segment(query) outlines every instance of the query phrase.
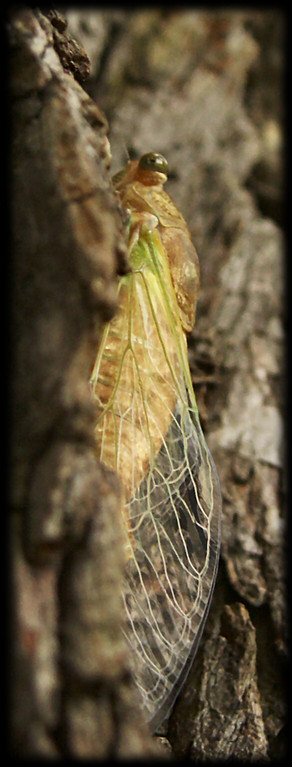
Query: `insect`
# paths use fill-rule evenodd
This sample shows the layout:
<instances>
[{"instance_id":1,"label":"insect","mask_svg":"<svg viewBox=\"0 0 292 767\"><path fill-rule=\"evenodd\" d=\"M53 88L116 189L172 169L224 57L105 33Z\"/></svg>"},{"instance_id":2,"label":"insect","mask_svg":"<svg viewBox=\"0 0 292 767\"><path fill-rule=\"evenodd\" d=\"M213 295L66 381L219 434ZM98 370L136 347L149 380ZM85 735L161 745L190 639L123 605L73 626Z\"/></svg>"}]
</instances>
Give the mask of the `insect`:
<instances>
[{"instance_id":1,"label":"insect","mask_svg":"<svg viewBox=\"0 0 292 767\"><path fill-rule=\"evenodd\" d=\"M123 516L125 531L127 558L123 597L127 619L126 635L133 651L131 655L137 685L146 715L154 732L168 714L189 670L199 643L212 595L217 570L220 542L221 497L217 473L201 429L188 361L186 335L193 327L199 288L199 267L197 255L183 217L163 188L167 178L167 162L161 154L149 153L130 163L113 178L122 205L129 215L128 248L131 271L121 277L119 284L119 312L105 327L91 378L91 384L97 407L96 449L99 460L119 474L124 493Z\"/></svg>"}]
</instances>

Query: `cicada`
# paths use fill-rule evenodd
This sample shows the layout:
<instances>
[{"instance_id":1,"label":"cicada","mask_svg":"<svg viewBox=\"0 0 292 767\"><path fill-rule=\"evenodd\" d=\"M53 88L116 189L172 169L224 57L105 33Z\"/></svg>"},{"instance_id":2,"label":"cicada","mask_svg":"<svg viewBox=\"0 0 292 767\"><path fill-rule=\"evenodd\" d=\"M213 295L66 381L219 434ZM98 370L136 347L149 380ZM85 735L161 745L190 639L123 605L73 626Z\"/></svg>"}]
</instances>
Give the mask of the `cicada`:
<instances>
[{"instance_id":1,"label":"cicada","mask_svg":"<svg viewBox=\"0 0 292 767\"><path fill-rule=\"evenodd\" d=\"M128 247L130 271L121 277L119 284L119 311L105 327L91 378L91 385L97 408L97 420L95 429L97 458L118 474L124 493L123 518L125 532L126 568L123 595L126 614L126 635L132 649L131 654L135 678L147 719L154 731L168 714L189 670L199 643L210 603L217 571L220 542L221 497L217 473L201 429L188 361L187 336L194 324L199 287L199 262L184 218L162 187L167 179L167 162L161 154L147 153L138 161L132 161L114 177L114 184L121 204L128 215Z\"/></svg>"}]
</instances>

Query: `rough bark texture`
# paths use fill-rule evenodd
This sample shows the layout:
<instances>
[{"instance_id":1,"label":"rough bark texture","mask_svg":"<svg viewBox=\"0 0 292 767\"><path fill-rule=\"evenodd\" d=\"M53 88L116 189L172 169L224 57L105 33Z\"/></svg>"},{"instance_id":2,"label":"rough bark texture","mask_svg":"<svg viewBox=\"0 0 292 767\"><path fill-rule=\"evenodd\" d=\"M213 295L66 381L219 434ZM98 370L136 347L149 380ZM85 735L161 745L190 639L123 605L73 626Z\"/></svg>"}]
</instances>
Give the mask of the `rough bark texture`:
<instances>
[{"instance_id":1,"label":"rough bark texture","mask_svg":"<svg viewBox=\"0 0 292 767\"><path fill-rule=\"evenodd\" d=\"M15 14L10 24L12 110L13 110L12 199L13 200L13 353L12 353L13 422L12 476L11 475L14 641L13 702L13 747L19 756L103 757L154 754L155 746L139 716L122 633L121 572L123 570L120 494L117 479L97 466L93 455L93 409L87 380L95 358L101 324L112 315L116 306L115 273L125 267L120 217L108 180L109 146L106 138L106 119L69 72L65 71L54 46L56 46L54 27L44 15L26 10ZM87 57L67 38L71 47L66 60L66 38L63 39L62 57L67 61L74 49L74 75L80 59L82 72Z\"/></svg>"},{"instance_id":2,"label":"rough bark texture","mask_svg":"<svg viewBox=\"0 0 292 767\"><path fill-rule=\"evenodd\" d=\"M282 420L283 394L283 248L281 236L282 18L280 12L107 11L67 11L68 28L90 56L92 68L84 87L108 117L114 173L126 162L125 148L135 157L147 151L163 152L172 170L167 189L186 218L200 257L202 284L196 327L190 342L190 358L201 420L220 475L223 500L222 559L213 603L197 659L165 730L165 752L194 759L275 758L283 755L285 639L283 453ZM51 13L48 18L27 11L15 16L10 28L12 53L11 81L15 113L13 171L15 249L14 264L14 465L13 486L14 531L11 543L15 557L16 682L15 733L19 752L47 755L101 756L148 756L156 751L136 711L124 644L117 628L121 615L119 592L122 568L119 494L116 479L95 466L92 456L92 408L86 384L102 321L115 310L114 281L116 270L126 268L120 238L120 222L107 181L108 150L103 117L79 83L89 69L86 54L73 42L59 14Z\"/></svg>"}]
</instances>

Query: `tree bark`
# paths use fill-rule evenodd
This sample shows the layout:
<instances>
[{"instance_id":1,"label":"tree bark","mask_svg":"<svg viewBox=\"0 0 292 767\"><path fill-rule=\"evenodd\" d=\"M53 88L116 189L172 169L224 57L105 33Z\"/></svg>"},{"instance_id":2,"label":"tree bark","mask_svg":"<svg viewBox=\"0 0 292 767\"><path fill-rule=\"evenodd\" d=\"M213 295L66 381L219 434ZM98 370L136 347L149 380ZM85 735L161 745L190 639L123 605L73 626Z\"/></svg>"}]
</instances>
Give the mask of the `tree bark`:
<instances>
[{"instance_id":1,"label":"tree bark","mask_svg":"<svg viewBox=\"0 0 292 767\"><path fill-rule=\"evenodd\" d=\"M61 18L53 13L52 22L41 13L26 10L15 13L10 22L11 65L10 74L13 119L12 188L13 214L13 347L12 360L13 438L11 488L12 521L11 534L14 609L13 622L13 745L17 755L56 757L67 755L78 757L134 756L155 753L155 747L137 709L122 630L121 584L123 569L123 551L119 486L116 477L97 466L93 452L94 409L87 383L96 353L101 325L116 309L116 272L126 268L121 219L107 176L110 159L106 119L72 75L81 79L89 64L84 52L65 31L64 38L54 25ZM72 73L67 68L73 57Z\"/></svg>"},{"instance_id":2,"label":"tree bark","mask_svg":"<svg viewBox=\"0 0 292 767\"><path fill-rule=\"evenodd\" d=\"M68 11L69 30L90 56L92 68L85 92L73 77L81 80L88 71L87 55L71 37L59 14L17 13L11 23L13 108L15 112L13 165L14 247L14 410L13 537L15 593L15 737L20 752L60 756L149 756L157 749L139 715L122 635L115 627L122 622L119 596L123 565L118 484L115 477L95 465L92 451L94 413L87 386L101 324L115 310L115 273L126 268L119 219L108 181L109 158L105 120L89 96L108 114L114 173L125 164L125 146L135 157L148 151L163 152L172 170L167 189L186 218L200 257L202 283L197 322L189 344L191 366L201 421L219 473L223 499L222 556L214 598L198 655L164 732L175 756L207 759L244 758L274 758L283 755L285 640L284 560L283 397L283 247L281 233L281 68L282 18L279 12L107 11Z\"/></svg>"}]
</instances>

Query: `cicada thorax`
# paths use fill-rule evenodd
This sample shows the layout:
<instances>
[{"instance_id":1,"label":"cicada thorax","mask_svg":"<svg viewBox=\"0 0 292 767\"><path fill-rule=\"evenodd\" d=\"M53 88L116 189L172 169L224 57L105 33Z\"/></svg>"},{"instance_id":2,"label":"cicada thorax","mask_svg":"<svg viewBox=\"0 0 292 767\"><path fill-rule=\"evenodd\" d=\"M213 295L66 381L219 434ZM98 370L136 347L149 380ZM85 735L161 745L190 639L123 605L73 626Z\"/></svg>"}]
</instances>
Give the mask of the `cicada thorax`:
<instances>
[{"instance_id":1,"label":"cicada thorax","mask_svg":"<svg viewBox=\"0 0 292 767\"><path fill-rule=\"evenodd\" d=\"M157 217L157 226L163 248L167 256L170 273L179 309L182 327L185 332L190 332L194 326L196 307L199 291L200 275L199 262L196 250L191 240L190 232L182 215L163 187L167 179L166 173L156 169L142 168L139 161L128 162L127 167L115 177L115 184L123 207L131 213L151 214Z\"/></svg>"}]
</instances>

